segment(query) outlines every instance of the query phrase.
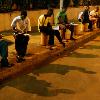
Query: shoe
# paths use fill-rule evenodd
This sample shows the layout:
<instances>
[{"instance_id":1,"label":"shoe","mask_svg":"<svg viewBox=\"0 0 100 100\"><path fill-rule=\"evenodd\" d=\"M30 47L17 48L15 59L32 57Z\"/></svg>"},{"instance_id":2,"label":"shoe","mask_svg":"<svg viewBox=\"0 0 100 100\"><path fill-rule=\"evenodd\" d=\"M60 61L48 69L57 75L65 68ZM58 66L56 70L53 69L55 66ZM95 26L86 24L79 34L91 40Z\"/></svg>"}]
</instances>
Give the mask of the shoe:
<instances>
[{"instance_id":1,"label":"shoe","mask_svg":"<svg viewBox=\"0 0 100 100\"><path fill-rule=\"evenodd\" d=\"M50 47L51 46L46 46L46 49L49 49Z\"/></svg>"},{"instance_id":2,"label":"shoe","mask_svg":"<svg viewBox=\"0 0 100 100\"><path fill-rule=\"evenodd\" d=\"M15 64L6 63L8 64L2 64L1 62L1 66L2 68L5 67L9 67L9 68L13 66Z\"/></svg>"},{"instance_id":3,"label":"shoe","mask_svg":"<svg viewBox=\"0 0 100 100\"><path fill-rule=\"evenodd\" d=\"M53 45L49 45L51 46L46 46L46 49L54 50L56 47Z\"/></svg>"},{"instance_id":4,"label":"shoe","mask_svg":"<svg viewBox=\"0 0 100 100\"><path fill-rule=\"evenodd\" d=\"M22 61L25 61L25 58L21 58Z\"/></svg>"},{"instance_id":5,"label":"shoe","mask_svg":"<svg viewBox=\"0 0 100 100\"><path fill-rule=\"evenodd\" d=\"M62 43L62 44L65 49L65 43Z\"/></svg>"},{"instance_id":6,"label":"shoe","mask_svg":"<svg viewBox=\"0 0 100 100\"><path fill-rule=\"evenodd\" d=\"M54 46L50 46L50 48L48 49L53 50L57 48Z\"/></svg>"},{"instance_id":7,"label":"shoe","mask_svg":"<svg viewBox=\"0 0 100 100\"><path fill-rule=\"evenodd\" d=\"M89 32L93 31L93 29L89 29Z\"/></svg>"},{"instance_id":8,"label":"shoe","mask_svg":"<svg viewBox=\"0 0 100 100\"><path fill-rule=\"evenodd\" d=\"M53 48L51 47L48 49L53 50Z\"/></svg>"},{"instance_id":9,"label":"shoe","mask_svg":"<svg viewBox=\"0 0 100 100\"><path fill-rule=\"evenodd\" d=\"M68 40L64 39L65 40L61 40L64 42L68 42Z\"/></svg>"},{"instance_id":10,"label":"shoe","mask_svg":"<svg viewBox=\"0 0 100 100\"><path fill-rule=\"evenodd\" d=\"M75 38L71 37L70 40L77 40Z\"/></svg>"},{"instance_id":11,"label":"shoe","mask_svg":"<svg viewBox=\"0 0 100 100\"><path fill-rule=\"evenodd\" d=\"M18 56L16 57L17 59L17 61L16 59L17 63L21 63L21 62L26 60L22 57Z\"/></svg>"},{"instance_id":12,"label":"shoe","mask_svg":"<svg viewBox=\"0 0 100 100\"><path fill-rule=\"evenodd\" d=\"M15 64L10 64L8 61L8 59L1 59L1 67L10 67L14 65Z\"/></svg>"}]
</instances>

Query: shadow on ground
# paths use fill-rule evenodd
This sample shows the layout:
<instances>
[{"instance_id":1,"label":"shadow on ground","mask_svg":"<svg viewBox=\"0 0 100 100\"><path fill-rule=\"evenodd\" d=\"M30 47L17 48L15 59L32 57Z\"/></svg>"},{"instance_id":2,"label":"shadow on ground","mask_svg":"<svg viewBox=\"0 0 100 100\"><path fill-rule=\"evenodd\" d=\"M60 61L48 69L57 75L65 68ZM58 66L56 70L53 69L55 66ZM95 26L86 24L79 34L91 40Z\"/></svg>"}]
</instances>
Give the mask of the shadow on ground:
<instances>
[{"instance_id":1,"label":"shadow on ground","mask_svg":"<svg viewBox=\"0 0 100 100\"><path fill-rule=\"evenodd\" d=\"M66 54L63 56L61 57L67 57L80 58L95 58L100 57L98 55L88 54L80 53L73 51L75 52L70 52L70 53L66 55Z\"/></svg>"},{"instance_id":2,"label":"shadow on ground","mask_svg":"<svg viewBox=\"0 0 100 100\"><path fill-rule=\"evenodd\" d=\"M35 70L34 69L33 73L39 75L41 73L55 73L59 74L64 75L72 70L76 70L83 73L90 74L96 74L96 72L87 70L87 69L79 67L73 66L64 65L54 64L49 64L49 65Z\"/></svg>"},{"instance_id":3,"label":"shadow on ground","mask_svg":"<svg viewBox=\"0 0 100 100\"><path fill-rule=\"evenodd\" d=\"M85 45L80 49L100 49L100 46L94 45Z\"/></svg>"},{"instance_id":4,"label":"shadow on ground","mask_svg":"<svg viewBox=\"0 0 100 100\"><path fill-rule=\"evenodd\" d=\"M55 96L59 94L60 93L72 94L76 93L72 90L66 89L57 89L53 88L53 89L48 89L51 87L52 88L52 87L51 83L49 83L43 80L38 80L33 76L25 75L19 78L14 79L13 81L9 81L8 83L2 84L0 88L2 88L6 86L13 87L21 91L29 93L36 94L40 96Z\"/></svg>"}]
</instances>

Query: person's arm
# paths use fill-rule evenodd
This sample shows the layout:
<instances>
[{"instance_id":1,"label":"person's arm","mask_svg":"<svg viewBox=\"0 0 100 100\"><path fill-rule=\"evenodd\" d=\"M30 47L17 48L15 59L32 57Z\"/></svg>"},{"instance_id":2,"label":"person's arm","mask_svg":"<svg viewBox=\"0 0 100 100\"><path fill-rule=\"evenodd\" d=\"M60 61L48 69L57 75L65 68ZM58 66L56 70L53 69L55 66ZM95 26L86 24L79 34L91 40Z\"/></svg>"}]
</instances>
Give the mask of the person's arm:
<instances>
[{"instance_id":1,"label":"person's arm","mask_svg":"<svg viewBox=\"0 0 100 100\"><path fill-rule=\"evenodd\" d=\"M93 11L91 11L89 15L89 19L92 21L96 21L98 19L94 17L96 16L95 15Z\"/></svg>"},{"instance_id":2,"label":"person's arm","mask_svg":"<svg viewBox=\"0 0 100 100\"><path fill-rule=\"evenodd\" d=\"M31 31L30 19L27 17L26 21L27 25L25 29L26 30L23 30L24 33L28 33L28 35Z\"/></svg>"},{"instance_id":3,"label":"person's arm","mask_svg":"<svg viewBox=\"0 0 100 100\"><path fill-rule=\"evenodd\" d=\"M23 33L22 30L18 29L15 27L13 27L13 32L16 33Z\"/></svg>"},{"instance_id":4,"label":"person's arm","mask_svg":"<svg viewBox=\"0 0 100 100\"><path fill-rule=\"evenodd\" d=\"M67 15L65 15L64 24L69 24L68 18Z\"/></svg>"},{"instance_id":5,"label":"person's arm","mask_svg":"<svg viewBox=\"0 0 100 100\"><path fill-rule=\"evenodd\" d=\"M0 39L2 39L2 34L0 34Z\"/></svg>"},{"instance_id":6,"label":"person's arm","mask_svg":"<svg viewBox=\"0 0 100 100\"><path fill-rule=\"evenodd\" d=\"M19 17L15 17L12 22L11 25L12 29L14 33L20 33L18 32L22 33L22 30L17 27L17 22L19 19Z\"/></svg>"},{"instance_id":7,"label":"person's arm","mask_svg":"<svg viewBox=\"0 0 100 100\"><path fill-rule=\"evenodd\" d=\"M55 25L58 25L63 23L63 21L60 15L60 12L59 12L56 17L55 20Z\"/></svg>"}]
</instances>

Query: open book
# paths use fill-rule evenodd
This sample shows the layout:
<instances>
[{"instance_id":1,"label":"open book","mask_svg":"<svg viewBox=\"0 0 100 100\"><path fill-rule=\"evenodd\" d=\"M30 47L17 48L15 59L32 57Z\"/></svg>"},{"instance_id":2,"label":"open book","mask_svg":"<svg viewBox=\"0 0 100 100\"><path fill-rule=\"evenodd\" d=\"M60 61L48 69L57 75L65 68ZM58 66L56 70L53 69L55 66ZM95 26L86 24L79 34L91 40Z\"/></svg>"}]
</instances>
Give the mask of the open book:
<instances>
[{"instance_id":1,"label":"open book","mask_svg":"<svg viewBox=\"0 0 100 100\"><path fill-rule=\"evenodd\" d=\"M52 26L52 29L55 30L59 30L59 26Z\"/></svg>"}]
</instances>

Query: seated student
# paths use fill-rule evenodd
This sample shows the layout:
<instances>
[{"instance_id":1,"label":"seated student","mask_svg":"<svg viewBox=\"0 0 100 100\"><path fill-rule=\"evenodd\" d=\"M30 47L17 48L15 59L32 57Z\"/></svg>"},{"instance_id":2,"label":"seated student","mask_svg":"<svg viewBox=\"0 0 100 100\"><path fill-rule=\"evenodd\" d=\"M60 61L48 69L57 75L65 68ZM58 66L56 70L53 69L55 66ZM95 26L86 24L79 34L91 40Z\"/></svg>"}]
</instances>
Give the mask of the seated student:
<instances>
[{"instance_id":1,"label":"seated student","mask_svg":"<svg viewBox=\"0 0 100 100\"><path fill-rule=\"evenodd\" d=\"M8 58L8 45L7 41L6 41L2 39L2 35L0 33L0 49L1 61L1 67L11 67L13 65L9 64L8 60L7 56Z\"/></svg>"},{"instance_id":2,"label":"seated student","mask_svg":"<svg viewBox=\"0 0 100 100\"><path fill-rule=\"evenodd\" d=\"M68 19L66 13L66 8L62 8L62 12L61 10L56 17L56 19L55 24L60 26L60 28L62 31L62 32L61 36L64 41L65 39L65 35L66 29L69 29L71 31L70 40L77 40L73 37L74 29L74 25L70 24L68 21Z\"/></svg>"},{"instance_id":3,"label":"seated student","mask_svg":"<svg viewBox=\"0 0 100 100\"><path fill-rule=\"evenodd\" d=\"M24 57L26 55L27 47L29 39L29 35L26 33L30 33L31 29L30 22L30 20L27 16L27 12L28 11L24 10L20 12L22 13L21 14L13 19L12 23L11 24L12 28L14 32L15 42L15 47L17 54L16 59L18 60L15 60L19 63L25 60Z\"/></svg>"},{"instance_id":4,"label":"seated student","mask_svg":"<svg viewBox=\"0 0 100 100\"><path fill-rule=\"evenodd\" d=\"M98 28L100 28L100 21L99 8L100 7L96 6L95 9L90 12L90 20L92 21L92 25L96 23Z\"/></svg>"},{"instance_id":5,"label":"seated student","mask_svg":"<svg viewBox=\"0 0 100 100\"><path fill-rule=\"evenodd\" d=\"M84 26L86 23L89 23L88 28L89 30L87 31L92 31L93 30L92 27L92 22L89 18L90 10L89 12L90 7L89 6L85 6L85 8L82 15L82 22Z\"/></svg>"},{"instance_id":6,"label":"seated student","mask_svg":"<svg viewBox=\"0 0 100 100\"><path fill-rule=\"evenodd\" d=\"M39 31L45 33L43 34L49 35L49 39L48 44L50 47L50 49L51 51L54 44L54 35L55 35L61 44L65 47L65 43L63 43L61 38L60 35L59 31L58 30L54 30L53 31L52 26L50 22L50 18L53 14L53 9L49 8L51 9L48 9L47 13L40 16L38 20L38 29Z\"/></svg>"}]
</instances>

